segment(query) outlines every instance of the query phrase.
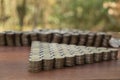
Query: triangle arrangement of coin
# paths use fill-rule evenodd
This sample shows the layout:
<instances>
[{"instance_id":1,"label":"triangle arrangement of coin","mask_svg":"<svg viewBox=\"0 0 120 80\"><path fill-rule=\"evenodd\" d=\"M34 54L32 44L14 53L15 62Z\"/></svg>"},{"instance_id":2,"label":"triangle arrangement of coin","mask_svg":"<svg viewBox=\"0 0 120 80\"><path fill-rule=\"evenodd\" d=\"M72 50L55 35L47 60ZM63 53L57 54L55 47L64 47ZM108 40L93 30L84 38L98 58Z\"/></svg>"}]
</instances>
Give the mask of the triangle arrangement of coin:
<instances>
[{"instance_id":1,"label":"triangle arrangement of coin","mask_svg":"<svg viewBox=\"0 0 120 80\"><path fill-rule=\"evenodd\" d=\"M77 65L90 64L98 62L106 61L111 60L117 60L118 53L118 49L112 48L96 47L90 47L82 46L70 45L64 44L52 43L48 43L37 41L33 41L31 47L31 49L29 57L29 71L32 72L39 72L45 70L59 69L62 68L67 67L71 67Z\"/></svg>"}]
</instances>

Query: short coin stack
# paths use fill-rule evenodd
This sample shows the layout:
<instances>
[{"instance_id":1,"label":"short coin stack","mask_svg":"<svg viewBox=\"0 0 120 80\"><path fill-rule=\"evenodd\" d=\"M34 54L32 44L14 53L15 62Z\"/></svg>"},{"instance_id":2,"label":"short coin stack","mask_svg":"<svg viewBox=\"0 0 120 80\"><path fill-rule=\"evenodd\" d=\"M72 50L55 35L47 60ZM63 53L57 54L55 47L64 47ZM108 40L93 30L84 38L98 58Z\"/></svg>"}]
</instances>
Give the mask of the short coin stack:
<instances>
[{"instance_id":1,"label":"short coin stack","mask_svg":"<svg viewBox=\"0 0 120 80\"><path fill-rule=\"evenodd\" d=\"M118 50L118 49L111 48L95 47L78 46L72 45L63 44L53 43L48 43L36 41L34 41L31 46L31 49L29 59L29 71L32 72L40 72L42 70L47 70L58 69L66 67L70 67L72 66L86 64L90 64L98 62L113 60L117 60Z\"/></svg>"}]
</instances>

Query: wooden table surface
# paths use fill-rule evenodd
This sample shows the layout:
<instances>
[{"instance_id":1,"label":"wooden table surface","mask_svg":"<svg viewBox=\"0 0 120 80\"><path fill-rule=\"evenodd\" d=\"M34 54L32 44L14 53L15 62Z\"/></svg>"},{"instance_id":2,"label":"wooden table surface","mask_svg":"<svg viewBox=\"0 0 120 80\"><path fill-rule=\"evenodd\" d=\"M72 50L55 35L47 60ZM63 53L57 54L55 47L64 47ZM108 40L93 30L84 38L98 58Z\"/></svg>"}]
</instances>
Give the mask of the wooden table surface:
<instances>
[{"instance_id":1,"label":"wooden table surface","mask_svg":"<svg viewBox=\"0 0 120 80\"><path fill-rule=\"evenodd\" d=\"M90 64L80 66L65 68L66 69L61 69L49 71L43 71L39 73L30 73L27 71L28 63L28 57L30 49L29 47L0 47L0 80L82 80L86 79L89 80L89 79L93 80L98 79L96 80L101 79L106 80L104 79L111 80L120 80L120 57L119 55L119 60L115 61L108 61L100 63Z\"/></svg>"}]
</instances>

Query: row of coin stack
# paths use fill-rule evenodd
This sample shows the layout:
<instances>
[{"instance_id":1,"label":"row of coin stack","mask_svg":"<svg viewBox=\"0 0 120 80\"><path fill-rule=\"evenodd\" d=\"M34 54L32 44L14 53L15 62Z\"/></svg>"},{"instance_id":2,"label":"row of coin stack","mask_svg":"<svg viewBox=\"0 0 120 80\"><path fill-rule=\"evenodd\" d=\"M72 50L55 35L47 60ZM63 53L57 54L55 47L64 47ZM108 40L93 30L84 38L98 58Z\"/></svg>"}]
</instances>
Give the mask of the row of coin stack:
<instances>
[{"instance_id":1,"label":"row of coin stack","mask_svg":"<svg viewBox=\"0 0 120 80\"><path fill-rule=\"evenodd\" d=\"M99 47L100 48L94 47L79 46L73 45L62 44L52 43L48 43L36 41L35 40L32 44L29 58L29 71L32 72L39 72L43 70L48 70L64 68L65 67L69 67L77 65L90 64L98 62L113 60L117 60L118 53L118 49L111 48L107 48Z\"/></svg>"},{"instance_id":2,"label":"row of coin stack","mask_svg":"<svg viewBox=\"0 0 120 80\"><path fill-rule=\"evenodd\" d=\"M12 31L4 32L0 32L0 46L30 46L33 40L34 41L48 42L51 43L59 43L70 44L79 45L88 46L103 47L110 47L109 40L110 40L112 36L109 34L102 32L98 32L94 33L96 32L85 31L81 31L77 30L77 31L72 30L74 31L70 30L72 31L68 30L70 31L60 30L41 30L39 31L32 31L22 32Z\"/></svg>"}]
</instances>

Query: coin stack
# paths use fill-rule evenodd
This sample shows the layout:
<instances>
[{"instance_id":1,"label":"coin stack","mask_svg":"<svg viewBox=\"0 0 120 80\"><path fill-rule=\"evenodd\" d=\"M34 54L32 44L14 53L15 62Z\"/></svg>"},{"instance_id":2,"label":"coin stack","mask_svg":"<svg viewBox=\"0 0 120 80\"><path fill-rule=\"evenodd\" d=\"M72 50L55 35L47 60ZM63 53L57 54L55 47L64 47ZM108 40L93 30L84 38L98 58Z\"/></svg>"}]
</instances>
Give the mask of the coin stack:
<instances>
[{"instance_id":1,"label":"coin stack","mask_svg":"<svg viewBox=\"0 0 120 80\"><path fill-rule=\"evenodd\" d=\"M35 55L34 56L30 56L29 59L29 71L32 72L40 72L42 69L42 60L39 56Z\"/></svg>"},{"instance_id":2,"label":"coin stack","mask_svg":"<svg viewBox=\"0 0 120 80\"><path fill-rule=\"evenodd\" d=\"M71 43L70 42L71 35L69 33L65 33L64 35L63 33L63 38L62 43L67 44Z\"/></svg>"},{"instance_id":3,"label":"coin stack","mask_svg":"<svg viewBox=\"0 0 120 80\"><path fill-rule=\"evenodd\" d=\"M41 32L37 32L38 37L38 41L41 41Z\"/></svg>"},{"instance_id":4,"label":"coin stack","mask_svg":"<svg viewBox=\"0 0 120 80\"><path fill-rule=\"evenodd\" d=\"M50 32L41 32L41 41L44 42L49 42L51 40L48 39L50 34L48 33Z\"/></svg>"},{"instance_id":5,"label":"coin stack","mask_svg":"<svg viewBox=\"0 0 120 80\"><path fill-rule=\"evenodd\" d=\"M43 49L39 47L41 46L40 42L33 42L31 46L31 50L29 60L29 71L32 72L40 72L42 69L42 62L43 54L39 51L41 51ZM41 50L40 50L40 49L41 49Z\"/></svg>"},{"instance_id":6,"label":"coin stack","mask_svg":"<svg viewBox=\"0 0 120 80\"><path fill-rule=\"evenodd\" d=\"M19 31L15 32L15 45L18 46L22 46L21 42L21 38L22 32L17 32Z\"/></svg>"},{"instance_id":7,"label":"coin stack","mask_svg":"<svg viewBox=\"0 0 120 80\"><path fill-rule=\"evenodd\" d=\"M93 46L95 37L95 33L92 33L92 32L88 34L88 38L86 44L86 46Z\"/></svg>"},{"instance_id":8,"label":"coin stack","mask_svg":"<svg viewBox=\"0 0 120 80\"><path fill-rule=\"evenodd\" d=\"M22 45L25 46L29 46L31 41L30 40L30 33L28 32L24 32L21 37L22 41Z\"/></svg>"},{"instance_id":9,"label":"coin stack","mask_svg":"<svg viewBox=\"0 0 120 80\"><path fill-rule=\"evenodd\" d=\"M97 47L98 47L102 46L102 42L104 38L105 33L101 32L97 32L99 33L96 33L96 37L94 42L94 46Z\"/></svg>"},{"instance_id":10,"label":"coin stack","mask_svg":"<svg viewBox=\"0 0 120 80\"><path fill-rule=\"evenodd\" d=\"M103 53L102 51L98 50L94 50L94 61L97 62L101 62L102 61Z\"/></svg>"},{"instance_id":11,"label":"coin stack","mask_svg":"<svg viewBox=\"0 0 120 80\"><path fill-rule=\"evenodd\" d=\"M79 33L72 33L71 36L70 44L77 44L79 39Z\"/></svg>"},{"instance_id":12,"label":"coin stack","mask_svg":"<svg viewBox=\"0 0 120 80\"><path fill-rule=\"evenodd\" d=\"M49 46L47 43L42 46L44 46L43 53L44 57L43 55L43 69L46 70L52 70L54 66L54 57L50 55L49 51L50 53L50 50L46 47L50 47Z\"/></svg>"},{"instance_id":13,"label":"coin stack","mask_svg":"<svg viewBox=\"0 0 120 80\"><path fill-rule=\"evenodd\" d=\"M63 68L64 66L64 60L65 62L64 57L65 59L63 52L63 50L59 45L55 44L51 44L51 47L54 53L55 57L54 67L57 69Z\"/></svg>"},{"instance_id":14,"label":"coin stack","mask_svg":"<svg viewBox=\"0 0 120 80\"><path fill-rule=\"evenodd\" d=\"M63 52L65 55L65 66L70 67L75 65L75 57L71 52L69 48L65 45L61 45L63 50Z\"/></svg>"},{"instance_id":15,"label":"coin stack","mask_svg":"<svg viewBox=\"0 0 120 80\"><path fill-rule=\"evenodd\" d=\"M89 47L81 49L82 51L85 55L85 63L88 64L94 63L94 52L89 49Z\"/></svg>"},{"instance_id":16,"label":"coin stack","mask_svg":"<svg viewBox=\"0 0 120 80\"><path fill-rule=\"evenodd\" d=\"M105 47L109 47L109 40L111 39L111 35L107 34L105 34L103 41L103 42L102 46Z\"/></svg>"},{"instance_id":17,"label":"coin stack","mask_svg":"<svg viewBox=\"0 0 120 80\"><path fill-rule=\"evenodd\" d=\"M81 65L85 63L85 58L84 54L81 49L84 48L84 47L72 45L70 45L72 51L71 52L73 51L73 52L75 56L75 64L77 65ZM74 50L72 50L72 49L73 49Z\"/></svg>"},{"instance_id":18,"label":"coin stack","mask_svg":"<svg viewBox=\"0 0 120 80\"><path fill-rule=\"evenodd\" d=\"M56 33L53 35L53 39L52 42L55 43L61 43L62 39L62 35L58 33Z\"/></svg>"},{"instance_id":19,"label":"coin stack","mask_svg":"<svg viewBox=\"0 0 120 80\"><path fill-rule=\"evenodd\" d=\"M6 35L6 40L7 46L14 46L15 45L14 42L14 32L7 32Z\"/></svg>"},{"instance_id":20,"label":"coin stack","mask_svg":"<svg viewBox=\"0 0 120 80\"><path fill-rule=\"evenodd\" d=\"M113 60L117 60L118 53L118 49L108 49L111 50L111 59Z\"/></svg>"},{"instance_id":21,"label":"coin stack","mask_svg":"<svg viewBox=\"0 0 120 80\"><path fill-rule=\"evenodd\" d=\"M31 41L38 41L37 34L36 32L32 32L31 31L30 36Z\"/></svg>"},{"instance_id":22,"label":"coin stack","mask_svg":"<svg viewBox=\"0 0 120 80\"><path fill-rule=\"evenodd\" d=\"M80 33L79 45L85 45L86 43L88 34L84 32L82 33Z\"/></svg>"},{"instance_id":23,"label":"coin stack","mask_svg":"<svg viewBox=\"0 0 120 80\"><path fill-rule=\"evenodd\" d=\"M103 51L103 60L106 61L111 60L111 51L107 49L106 49L104 50Z\"/></svg>"},{"instance_id":24,"label":"coin stack","mask_svg":"<svg viewBox=\"0 0 120 80\"><path fill-rule=\"evenodd\" d=\"M6 44L5 39L5 32L0 32L0 46L5 46L5 42Z\"/></svg>"}]
</instances>

